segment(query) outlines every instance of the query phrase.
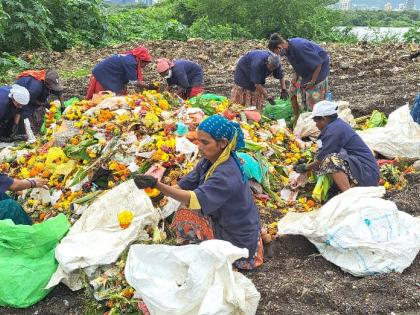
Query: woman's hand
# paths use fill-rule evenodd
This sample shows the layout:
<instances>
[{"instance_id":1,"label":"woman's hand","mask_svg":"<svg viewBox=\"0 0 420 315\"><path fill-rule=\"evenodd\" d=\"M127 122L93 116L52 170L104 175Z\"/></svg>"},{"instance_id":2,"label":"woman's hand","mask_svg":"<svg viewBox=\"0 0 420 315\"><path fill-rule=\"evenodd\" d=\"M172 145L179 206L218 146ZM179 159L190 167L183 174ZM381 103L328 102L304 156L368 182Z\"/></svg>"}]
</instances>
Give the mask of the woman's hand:
<instances>
[{"instance_id":1,"label":"woman's hand","mask_svg":"<svg viewBox=\"0 0 420 315\"><path fill-rule=\"evenodd\" d=\"M48 185L46 184L49 182L45 179L37 178L33 178L35 179L31 179L34 183L35 181L35 187L38 188L49 189Z\"/></svg>"},{"instance_id":2,"label":"woman's hand","mask_svg":"<svg viewBox=\"0 0 420 315\"><path fill-rule=\"evenodd\" d=\"M155 188L158 182L158 179L152 176L148 175L136 175L134 178L134 180L135 184L138 189Z\"/></svg>"}]
</instances>

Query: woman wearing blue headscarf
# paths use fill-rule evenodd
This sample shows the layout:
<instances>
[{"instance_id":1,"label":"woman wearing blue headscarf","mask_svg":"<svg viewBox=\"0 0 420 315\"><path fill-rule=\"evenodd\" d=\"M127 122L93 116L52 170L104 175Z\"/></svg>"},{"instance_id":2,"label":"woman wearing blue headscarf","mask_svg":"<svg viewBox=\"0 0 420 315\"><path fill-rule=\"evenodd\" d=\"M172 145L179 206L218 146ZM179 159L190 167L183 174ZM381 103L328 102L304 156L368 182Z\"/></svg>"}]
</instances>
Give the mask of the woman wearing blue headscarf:
<instances>
[{"instance_id":1,"label":"woman wearing blue headscarf","mask_svg":"<svg viewBox=\"0 0 420 315\"><path fill-rule=\"evenodd\" d=\"M203 157L192 172L182 178L175 187L166 185L147 175L139 175L134 179L138 188L156 187L165 195L173 198L187 205L189 209L178 210L174 218L172 226L175 227L178 239L182 242L197 242L214 238L231 242L235 246L249 249L249 258L236 261L235 266L240 269L252 269L262 264L263 260L263 248L260 236L260 218L248 181L245 175L241 164L235 152L244 146L243 134L238 124L230 121L220 115L213 115L204 120L198 127L197 134L199 150Z\"/></svg>"}]
</instances>

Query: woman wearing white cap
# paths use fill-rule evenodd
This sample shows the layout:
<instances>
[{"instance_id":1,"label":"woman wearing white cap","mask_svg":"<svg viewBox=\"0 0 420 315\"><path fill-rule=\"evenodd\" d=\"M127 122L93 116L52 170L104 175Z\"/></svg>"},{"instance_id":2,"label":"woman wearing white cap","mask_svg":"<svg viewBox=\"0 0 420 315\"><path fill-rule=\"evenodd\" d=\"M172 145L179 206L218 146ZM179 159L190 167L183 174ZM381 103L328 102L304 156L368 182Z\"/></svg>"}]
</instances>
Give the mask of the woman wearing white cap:
<instances>
[{"instance_id":1,"label":"woman wearing white cap","mask_svg":"<svg viewBox=\"0 0 420 315\"><path fill-rule=\"evenodd\" d=\"M30 95L28 90L20 85L15 84L10 87L8 86L4 86L0 87L0 137L7 137L11 138L17 133L18 129L18 121L15 121L22 107L28 104L30 99Z\"/></svg>"},{"instance_id":2,"label":"woman wearing white cap","mask_svg":"<svg viewBox=\"0 0 420 315\"><path fill-rule=\"evenodd\" d=\"M337 106L334 102L324 101L316 103L312 112L312 117L321 133L319 137L320 142L320 146L313 163L307 164L299 164L295 166L295 170L299 173L303 173L314 170L317 175L323 175L330 174L335 184L335 191L337 188L342 192L347 190L352 186L377 186L379 179L379 170L378 165L371 151L351 126L342 120L337 115ZM330 198L332 192L330 191Z\"/></svg>"}]
</instances>

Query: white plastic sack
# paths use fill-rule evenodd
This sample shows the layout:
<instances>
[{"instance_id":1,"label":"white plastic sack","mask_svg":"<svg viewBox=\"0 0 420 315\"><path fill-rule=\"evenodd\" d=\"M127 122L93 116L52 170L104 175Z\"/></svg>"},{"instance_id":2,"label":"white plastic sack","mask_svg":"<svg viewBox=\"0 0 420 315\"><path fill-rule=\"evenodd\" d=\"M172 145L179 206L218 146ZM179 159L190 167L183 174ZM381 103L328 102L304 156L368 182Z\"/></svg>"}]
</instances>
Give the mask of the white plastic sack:
<instances>
[{"instance_id":1,"label":"white plastic sack","mask_svg":"<svg viewBox=\"0 0 420 315\"><path fill-rule=\"evenodd\" d=\"M410 114L409 106L406 105L399 108L390 114L386 126L382 127L373 128L358 132L360 136L371 149L390 159L397 157L420 158L420 125L415 122Z\"/></svg>"},{"instance_id":2,"label":"white plastic sack","mask_svg":"<svg viewBox=\"0 0 420 315\"><path fill-rule=\"evenodd\" d=\"M307 113L302 113L299 117L293 132L298 138L303 138L307 137L316 138L319 136L320 132L312 118L310 118L312 112L305 112ZM334 103L338 104L338 114L339 118L353 126L354 122L354 118L351 111L349 107L349 103L345 101L338 101Z\"/></svg>"},{"instance_id":3,"label":"white plastic sack","mask_svg":"<svg viewBox=\"0 0 420 315\"><path fill-rule=\"evenodd\" d=\"M250 315L256 313L260 295L251 281L240 273L232 270L232 263L239 258L248 256L248 250L239 248L226 241L218 240L209 240L197 245L178 246L156 245L131 245L125 268L125 276L127 281L136 291L136 295L143 299L152 315L215 315L233 314Z\"/></svg>"},{"instance_id":4,"label":"white plastic sack","mask_svg":"<svg viewBox=\"0 0 420 315\"><path fill-rule=\"evenodd\" d=\"M133 241L148 238L147 234L144 230L145 225L155 225L159 222L160 216L143 190L137 189L132 179L119 185L102 195L89 206L83 213L81 217L73 226L57 247L55 253L56 258L59 263L59 267L47 286L52 287L62 281L73 290L81 289L80 274L79 269L91 267L90 271L94 270L97 266L110 264L116 261L120 255ZM134 219L128 228L122 229L119 225L117 217L119 210L128 209L134 212Z\"/></svg>"},{"instance_id":5,"label":"white plastic sack","mask_svg":"<svg viewBox=\"0 0 420 315\"><path fill-rule=\"evenodd\" d=\"M278 222L278 234L296 234L305 236L316 246L325 259L337 265L343 270L357 276L365 276L380 273L401 272L412 263L420 249L420 219L398 210L394 202L380 198L386 193L384 187L355 187L333 198L319 210L307 213L289 213Z\"/></svg>"}]
</instances>

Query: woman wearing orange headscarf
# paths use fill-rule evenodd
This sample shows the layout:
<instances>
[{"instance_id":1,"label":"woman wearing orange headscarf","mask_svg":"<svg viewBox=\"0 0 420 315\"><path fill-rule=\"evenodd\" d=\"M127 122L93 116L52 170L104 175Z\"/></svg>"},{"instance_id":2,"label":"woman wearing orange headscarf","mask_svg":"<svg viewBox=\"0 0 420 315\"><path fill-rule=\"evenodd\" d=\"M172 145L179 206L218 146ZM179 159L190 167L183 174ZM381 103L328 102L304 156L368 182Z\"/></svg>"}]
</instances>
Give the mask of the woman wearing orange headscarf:
<instances>
[{"instance_id":1,"label":"woman wearing orange headscarf","mask_svg":"<svg viewBox=\"0 0 420 315\"><path fill-rule=\"evenodd\" d=\"M126 85L130 82L136 81L139 86L145 87L143 72L143 68L152 61L152 57L147 49L143 47L137 47L137 48L124 52L121 54L117 54L107 58L96 65L92 72L89 85L86 96L87 99L91 99L94 94L104 90L108 90L118 94L126 94Z\"/></svg>"}]
</instances>

